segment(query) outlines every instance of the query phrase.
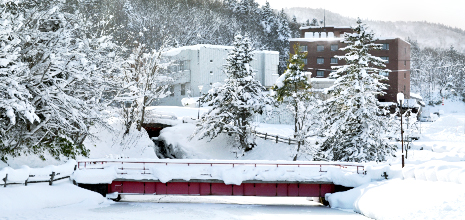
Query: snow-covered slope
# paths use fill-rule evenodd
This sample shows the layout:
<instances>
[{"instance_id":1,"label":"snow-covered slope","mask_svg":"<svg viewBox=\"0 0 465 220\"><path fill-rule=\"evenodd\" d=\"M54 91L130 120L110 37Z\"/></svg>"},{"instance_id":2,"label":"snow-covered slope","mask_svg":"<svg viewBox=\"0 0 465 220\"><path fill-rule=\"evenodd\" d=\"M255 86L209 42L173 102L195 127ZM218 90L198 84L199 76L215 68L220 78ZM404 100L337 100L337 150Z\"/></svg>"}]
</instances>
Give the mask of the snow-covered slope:
<instances>
[{"instance_id":1,"label":"snow-covered slope","mask_svg":"<svg viewBox=\"0 0 465 220\"><path fill-rule=\"evenodd\" d=\"M465 44L461 43L465 41L465 30L448 27L444 25L425 22L407 22L399 21L395 22L385 21L376 21L368 20L365 21L374 32L377 35L385 37L398 37L404 40L408 38L419 41L421 47L434 47L446 49L452 45L458 50L465 53ZM285 11L291 17L295 15L298 22L305 23L307 19L317 18L319 20L323 20L324 9L302 8L286 8ZM331 12L326 10L326 25L341 26L350 26L356 24L356 18L345 17L339 14Z\"/></svg>"}]
</instances>

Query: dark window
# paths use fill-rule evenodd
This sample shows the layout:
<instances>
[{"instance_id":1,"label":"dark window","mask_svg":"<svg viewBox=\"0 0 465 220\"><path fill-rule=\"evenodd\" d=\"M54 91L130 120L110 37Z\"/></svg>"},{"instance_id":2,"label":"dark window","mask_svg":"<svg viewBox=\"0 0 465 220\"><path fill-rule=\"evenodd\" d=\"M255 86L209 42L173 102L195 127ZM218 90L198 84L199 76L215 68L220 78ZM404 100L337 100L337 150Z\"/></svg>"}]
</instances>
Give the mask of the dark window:
<instances>
[{"instance_id":1,"label":"dark window","mask_svg":"<svg viewBox=\"0 0 465 220\"><path fill-rule=\"evenodd\" d=\"M213 62L213 60L210 60L210 62Z\"/></svg>"},{"instance_id":2,"label":"dark window","mask_svg":"<svg viewBox=\"0 0 465 220\"><path fill-rule=\"evenodd\" d=\"M404 72L404 79L406 79L406 72Z\"/></svg>"},{"instance_id":3,"label":"dark window","mask_svg":"<svg viewBox=\"0 0 465 220\"><path fill-rule=\"evenodd\" d=\"M406 60L404 60L404 66L406 66Z\"/></svg>"},{"instance_id":4,"label":"dark window","mask_svg":"<svg viewBox=\"0 0 465 220\"><path fill-rule=\"evenodd\" d=\"M186 92L185 85L186 84L181 84L181 95L184 96Z\"/></svg>"},{"instance_id":5,"label":"dark window","mask_svg":"<svg viewBox=\"0 0 465 220\"><path fill-rule=\"evenodd\" d=\"M317 45L317 51L319 52L324 51L324 46L322 45Z\"/></svg>"},{"instance_id":6,"label":"dark window","mask_svg":"<svg viewBox=\"0 0 465 220\"><path fill-rule=\"evenodd\" d=\"M384 60L387 65L389 62L389 57L379 57Z\"/></svg>"},{"instance_id":7,"label":"dark window","mask_svg":"<svg viewBox=\"0 0 465 220\"><path fill-rule=\"evenodd\" d=\"M174 86L170 86L170 96L174 96Z\"/></svg>"},{"instance_id":8,"label":"dark window","mask_svg":"<svg viewBox=\"0 0 465 220\"><path fill-rule=\"evenodd\" d=\"M389 44L388 43L384 43L383 45L382 43L382 50L389 50Z\"/></svg>"},{"instance_id":9,"label":"dark window","mask_svg":"<svg viewBox=\"0 0 465 220\"><path fill-rule=\"evenodd\" d=\"M333 64L337 64L338 63L338 59L334 57L333 57L330 59L330 63Z\"/></svg>"},{"instance_id":10,"label":"dark window","mask_svg":"<svg viewBox=\"0 0 465 220\"><path fill-rule=\"evenodd\" d=\"M324 64L324 58L320 58L322 57L318 58L317 59L317 64Z\"/></svg>"},{"instance_id":11,"label":"dark window","mask_svg":"<svg viewBox=\"0 0 465 220\"><path fill-rule=\"evenodd\" d=\"M338 49L338 45L336 44L332 44L331 47L331 51L337 51Z\"/></svg>"},{"instance_id":12,"label":"dark window","mask_svg":"<svg viewBox=\"0 0 465 220\"><path fill-rule=\"evenodd\" d=\"M406 88L405 84L404 86L404 92L403 92L405 95Z\"/></svg>"},{"instance_id":13,"label":"dark window","mask_svg":"<svg viewBox=\"0 0 465 220\"><path fill-rule=\"evenodd\" d=\"M322 70L317 70L317 77L324 77L324 71Z\"/></svg>"},{"instance_id":14,"label":"dark window","mask_svg":"<svg viewBox=\"0 0 465 220\"><path fill-rule=\"evenodd\" d=\"M303 61L306 66L307 64L307 58L304 58Z\"/></svg>"},{"instance_id":15,"label":"dark window","mask_svg":"<svg viewBox=\"0 0 465 220\"><path fill-rule=\"evenodd\" d=\"M308 51L307 46L300 46L300 51L303 52L307 52Z\"/></svg>"}]
</instances>

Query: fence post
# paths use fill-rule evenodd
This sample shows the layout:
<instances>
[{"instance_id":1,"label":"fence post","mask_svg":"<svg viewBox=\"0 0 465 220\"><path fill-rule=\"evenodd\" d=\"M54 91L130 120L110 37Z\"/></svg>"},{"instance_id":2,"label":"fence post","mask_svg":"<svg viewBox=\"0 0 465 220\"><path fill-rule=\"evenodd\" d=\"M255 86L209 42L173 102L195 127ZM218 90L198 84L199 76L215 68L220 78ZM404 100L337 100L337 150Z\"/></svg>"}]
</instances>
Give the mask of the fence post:
<instances>
[{"instance_id":1,"label":"fence post","mask_svg":"<svg viewBox=\"0 0 465 220\"><path fill-rule=\"evenodd\" d=\"M291 140L289 136L289 140L288 145L290 145L290 142Z\"/></svg>"},{"instance_id":2,"label":"fence post","mask_svg":"<svg viewBox=\"0 0 465 220\"><path fill-rule=\"evenodd\" d=\"M265 141L267 138L267 132L265 135Z\"/></svg>"},{"instance_id":3,"label":"fence post","mask_svg":"<svg viewBox=\"0 0 465 220\"><path fill-rule=\"evenodd\" d=\"M7 180L8 174L6 174L5 178L1 179L4 181L4 186L5 188L7 184Z\"/></svg>"},{"instance_id":4,"label":"fence post","mask_svg":"<svg viewBox=\"0 0 465 220\"><path fill-rule=\"evenodd\" d=\"M53 183L53 182L55 175L55 173L54 170L50 176L51 176L49 183L50 187Z\"/></svg>"},{"instance_id":5,"label":"fence post","mask_svg":"<svg viewBox=\"0 0 465 220\"><path fill-rule=\"evenodd\" d=\"M276 143L278 143L278 136L276 136Z\"/></svg>"}]
</instances>

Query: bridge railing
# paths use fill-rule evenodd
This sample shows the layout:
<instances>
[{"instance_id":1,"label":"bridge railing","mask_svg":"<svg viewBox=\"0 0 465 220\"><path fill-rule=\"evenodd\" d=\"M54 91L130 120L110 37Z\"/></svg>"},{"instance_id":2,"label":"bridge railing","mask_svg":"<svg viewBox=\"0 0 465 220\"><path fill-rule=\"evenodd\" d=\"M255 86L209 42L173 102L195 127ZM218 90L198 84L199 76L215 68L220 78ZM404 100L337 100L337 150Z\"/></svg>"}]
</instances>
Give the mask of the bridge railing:
<instances>
[{"instance_id":1,"label":"bridge railing","mask_svg":"<svg viewBox=\"0 0 465 220\"><path fill-rule=\"evenodd\" d=\"M151 170L155 165L160 166L178 166L181 168L184 166L220 166L222 167L227 166L232 168L240 166L269 168L278 167L308 168L312 168L312 170L320 172L327 172L329 167L336 167L348 172L351 172L359 174L365 174L365 170L363 165L355 164L349 164L343 163L339 164L335 163L318 163L280 162L273 163L271 162L232 162L228 161L222 162L207 162L191 161L187 162L177 161L134 161L102 160L87 160L85 161L78 161L77 164L78 169L104 169L105 167L114 166L118 170L117 173L122 175L127 174L152 174Z\"/></svg>"}]
</instances>

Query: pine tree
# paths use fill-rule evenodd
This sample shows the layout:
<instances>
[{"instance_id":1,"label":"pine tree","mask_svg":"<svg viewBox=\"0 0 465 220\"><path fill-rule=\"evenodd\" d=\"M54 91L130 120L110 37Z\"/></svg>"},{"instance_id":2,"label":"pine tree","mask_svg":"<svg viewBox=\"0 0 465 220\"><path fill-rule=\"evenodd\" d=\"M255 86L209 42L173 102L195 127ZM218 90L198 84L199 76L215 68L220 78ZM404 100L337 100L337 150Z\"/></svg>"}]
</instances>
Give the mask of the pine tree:
<instances>
[{"instance_id":1,"label":"pine tree","mask_svg":"<svg viewBox=\"0 0 465 220\"><path fill-rule=\"evenodd\" d=\"M390 156L394 155L396 148L390 144L385 136L388 130L386 111L380 108L377 96L384 94L383 90L386 89L386 84L382 82L387 80L387 78L379 74L380 68L385 67L383 60L370 54L370 50L380 49L380 45L374 43L374 34L367 31L366 25L362 24L361 20L359 19L353 33L345 33L343 42L349 44L343 50L346 54L337 58L346 60L346 65L338 67L336 72L332 73L331 77L337 78L335 84L327 90L332 97L325 101L320 113L324 115L322 130L325 137L322 142L320 150L317 155L317 159L321 160L362 162L367 161L384 161Z\"/></svg>"},{"instance_id":2,"label":"pine tree","mask_svg":"<svg viewBox=\"0 0 465 220\"><path fill-rule=\"evenodd\" d=\"M276 100L280 103L284 103L294 116L294 136L298 141L298 145L297 154L298 154L301 146L306 138L306 127L308 127L309 112L306 110L311 108L312 97L311 86L304 70L304 63L303 59L306 59L308 53L300 51L300 45L298 44L293 46L295 54L290 54L288 69L279 77L276 83L272 88L275 93ZM297 159L297 155L294 158L295 161Z\"/></svg>"},{"instance_id":3,"label":"pine tree","mask_svg":"<svg viewBox=\"0 0 465 220\"><path fill-rule=\"evenodd\" d=\"M255 144L253 139L252 132L254 125L252 116L256 113L269 113L271 110L272 99L264 93L265 89L254 77L254 74L250 64L253 58L253 51L249 40L247 36L236 35L233 49L229 54L225 68L226 77L225 84L218 87L214 87L202 98L202 102L213 107L200 121L194 135L198 135L200 140L206 137L213 139L223 132L235 137L238 140L239 148L246 152L252 149Z\"/></svg>"}]
</instances>

